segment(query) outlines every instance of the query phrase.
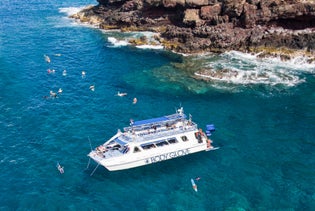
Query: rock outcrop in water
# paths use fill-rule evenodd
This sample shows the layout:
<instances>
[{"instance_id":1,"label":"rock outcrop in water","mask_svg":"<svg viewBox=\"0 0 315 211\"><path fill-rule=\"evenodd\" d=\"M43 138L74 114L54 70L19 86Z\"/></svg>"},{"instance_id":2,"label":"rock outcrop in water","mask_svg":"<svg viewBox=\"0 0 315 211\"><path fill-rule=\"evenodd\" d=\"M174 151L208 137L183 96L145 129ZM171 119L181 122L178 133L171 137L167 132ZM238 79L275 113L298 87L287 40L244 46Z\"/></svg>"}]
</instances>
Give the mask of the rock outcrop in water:
<instances>
[{"instance_id":1,"label":"rock outcrop in water","mask_svg":"<svg viewBox=\"0 0 315 211\"><path fill-rule=\"evenodd\" d=\"M84 22L88 22L92 24L96 24L103 29L118 29L130 31L150 31L159 32L160 36L156 37L157 41L165 46L165 48L182 53L221 52L228 50L237 50L249 52L263 51L269 54L276 54L289 55L292 50L302 50L304 54L314 55L315 43L315 0L97 0L100 4L85 9L72 17L77 18Z\"/></svg>"}]
</instances>

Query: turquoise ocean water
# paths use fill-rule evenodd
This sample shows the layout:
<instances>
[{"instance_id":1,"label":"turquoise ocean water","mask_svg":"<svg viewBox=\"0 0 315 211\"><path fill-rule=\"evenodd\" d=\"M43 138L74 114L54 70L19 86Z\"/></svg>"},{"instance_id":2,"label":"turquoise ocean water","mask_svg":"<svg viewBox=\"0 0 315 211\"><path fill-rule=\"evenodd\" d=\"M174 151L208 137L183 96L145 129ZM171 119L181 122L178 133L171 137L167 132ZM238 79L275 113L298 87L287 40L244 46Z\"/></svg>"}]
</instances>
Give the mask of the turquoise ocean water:
<instances>
[{"instance_id":1,"label":"turquoise ocean water","mask_svg":"<svg viewBox=\"0 0 315 211\"><path fill-rule=\"evenodd\" d=\"M302 57L286 63L276 59L262 60L252 56L235 52L218 55L194 57L184 57L160 50L140 49L134 47L114 45L109 38L125 36L114 32L105 32L76 23L67 18L68 13L88 4L97 4L94 0L61 1L39 0L24 1L4 0L0 5L0 169L0 210L315 210L315 88L314 65L306 64ZM88 154L90 149L89 138L93 147L98 146L129 123L130 118L137 120L156 117L173 113L181 104L187 113L191 113L195 122L203 129L207 123L214 123L217 129L211 138L220 149L212 152L203 152L149 166L122 171L110 172L100 166L91 177L90 175L96 165L92 162L87 170ZM195 80L191 76L194 67L201 64L217 68L227 68L238 72L243 77L205 82ZM200 177L197 194L191 187L190 178ZM57 92L60 87L63 91L56 100L48 97L50 91ZM61 175L56 168L57 161L65 167L65 173ZM116 96L117 91L129 93L122 98ZM134 106L131 101L136 96L139 102ZM49 55L51 63L45 62L44 55ZM92 85L96 86L94 92L88 88ZM54 69L55 73L48 73L47 69ZM86 76L82 77L82 71L86 71ZM64 77L63 70L67 72Z\"/></svg>"}]
</instances>

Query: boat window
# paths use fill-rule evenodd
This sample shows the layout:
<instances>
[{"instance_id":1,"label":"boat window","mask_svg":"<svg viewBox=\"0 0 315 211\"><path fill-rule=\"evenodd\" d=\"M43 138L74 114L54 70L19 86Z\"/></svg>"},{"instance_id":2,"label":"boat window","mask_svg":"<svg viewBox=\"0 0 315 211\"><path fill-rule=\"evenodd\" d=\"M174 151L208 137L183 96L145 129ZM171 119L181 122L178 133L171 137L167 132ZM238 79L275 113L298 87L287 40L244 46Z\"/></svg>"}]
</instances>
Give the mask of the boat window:
<instances>
[{"instance_id":1,"label":"boat window","mask_svg":"<svg viewBox=\"0 0 315 211\"><path fill-rule=\"evenodd\" d=\"M124 154L128 153L129 149L129 146L125 145L127 146L124 146L121 152Z\"/></svg>"},{"instance_id":2,"label":"boat window","mask_svg":"<svg viewBox=\"0 0 315 211\"><path fill-rule=\"evenodd\" d=\"M165 140L161 141L160 141L156 143L155 142L156 146L160 147L166 145L168 145L168 141L167 143Z\"/></svg>"},{"instance_id":3,"label":"boat window","mask_svg":"<svg viewBox=\"0 0 315 211\"><path fill-rule=\"evenodd\" d=\"M167 141L171 144L173 144L179 142L175 139L177 138L172 138Z\"/></svg>"},{"instance_id":4,"label":"boat window","mask_svg":"<svg viewBox=\"0 0 315 211\"><path fill-rule=\"evenodd\" d=\"M181 138L184 142L188 141L188 138L186 136L182 136Z\"/></svg>"},{"instance_id":5,"label":"boat window","mask_svg":"<svg viewBox=\"0 0 315 211\"><path fill-rule=\"evenodd\" d=\"M140 152L140 149L138 147L134 147L134 153L139 152Z\"/></svg>"},{"instance_id":6,"label":"boat window","mask_svg":"<svg viewBox=\"0 0 315 211\"><path fill-rule=\"evenodd\" d=\"M110 148L114 150L118 150L122 147L118 144L115 145Z\"/></svg>"},{"instance_id":7,"label":"boat window","mask_svg":"<svg viewBox=\"0 0 315 211\"><path fill-rule=\"evenodd\" d=\"M153 148L155 148L155 145L152 143L148 144L144 144L140 146L145 150Z\"/></svg>"}]
</instances>

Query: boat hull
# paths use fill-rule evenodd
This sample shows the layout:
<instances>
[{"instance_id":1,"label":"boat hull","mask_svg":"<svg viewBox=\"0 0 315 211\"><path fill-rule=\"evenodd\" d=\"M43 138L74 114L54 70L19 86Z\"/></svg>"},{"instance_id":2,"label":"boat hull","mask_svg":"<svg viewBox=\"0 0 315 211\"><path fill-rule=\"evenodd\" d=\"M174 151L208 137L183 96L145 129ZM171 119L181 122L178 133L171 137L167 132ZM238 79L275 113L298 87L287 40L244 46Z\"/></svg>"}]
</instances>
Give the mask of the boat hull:
<instances>
[{"instance_id":1,"label":"boat hull","mask_svg":"<svg viewBox=\"0 0 315 211\"><path fill-rule=\"evenodd\" d=\"M187 147L180 149L170 149L161 153L157 151L157 152L153 154L151 150L151 152L138 157L136 159L131 157L132 156L117 157L110 159L99 159L99 158L96 153L91 152L89 155L90 159L91 158L101 165L108 169L109 171L113 171L122 170L138 167L152 164L172 159L177 158L198 152L207 150L207 148L206 144L199 144L188 148Z\"/></svg>"}]
</instances>

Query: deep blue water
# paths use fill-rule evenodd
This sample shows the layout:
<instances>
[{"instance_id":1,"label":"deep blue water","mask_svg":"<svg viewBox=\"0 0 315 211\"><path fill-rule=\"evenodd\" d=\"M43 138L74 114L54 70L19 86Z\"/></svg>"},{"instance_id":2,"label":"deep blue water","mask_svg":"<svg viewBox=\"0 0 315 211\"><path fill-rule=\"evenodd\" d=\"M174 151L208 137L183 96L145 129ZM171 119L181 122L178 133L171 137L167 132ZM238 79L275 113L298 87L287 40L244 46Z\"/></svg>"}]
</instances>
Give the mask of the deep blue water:
<instances>
[{"instance_id":1,"label":"deep blue water","mask_svg":"<svg viewBox=\"0 0 315 211\"><path fill-rule=\"evenodd\" d=\"M109 35L98 30L73 23L60 9L95 4L93 0L64 1L32 0L28 2L15 0L5 0L0 6L0 162L1 167L0 188L0 210L315 210L315 91L314 67L292 69L289 65L278 64L274 71L287 72L297 77L300 82L291 84L255 83L238 83L202 82L191 78L188 73L175 68L175 64L182 63L186 58L163 51L145 50L128 47L112 48L107 39ZM213 122L217 129L212 138L219 151L203 152L148 166L123 171L111 172L100 166L91 177L95 162L86 170L88 159L87 154L90 150L89 137L94 148L129 123L130 118L137 120L173 113L178 106L183 105L186 113L191 113L194 121L201 127ZM245 68L253 68L251 60L234 61L223 56L218 64L239 66L246 62ZM50 90L57 92L60 87L64 92L56 99L46 98ZM190 178L201 177L197 183L199 191L195 193L191 187ZM56 162L60 162L66 169L62 176L56 169ZM118 91L129 93L125 98L114 96ZM45 62L44 55L51 57L51 63ZM136 96L139 102L134 106L131 101ZM54 74L47 74L48 68L56 70ZM94 93L89 89L90 85L95 85ZM86 77L82 78L81 71L86 71ZM67 70L67 76L62 75L63 70ZM219 60L215 57L208 60Z\"/></svg>"}]
</instances>

